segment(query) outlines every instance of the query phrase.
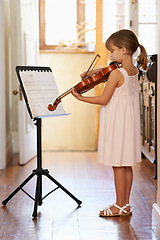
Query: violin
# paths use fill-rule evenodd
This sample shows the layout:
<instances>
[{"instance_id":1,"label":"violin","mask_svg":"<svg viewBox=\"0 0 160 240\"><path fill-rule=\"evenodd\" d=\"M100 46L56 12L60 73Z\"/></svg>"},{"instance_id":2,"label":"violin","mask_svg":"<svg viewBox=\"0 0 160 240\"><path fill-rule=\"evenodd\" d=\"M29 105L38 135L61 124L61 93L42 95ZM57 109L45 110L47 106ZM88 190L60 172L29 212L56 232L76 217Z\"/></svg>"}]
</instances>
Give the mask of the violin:
<instances>
[{"instance_id":1,"label":"violin","mask_svg":"<svg viewBox=\"0 0 160 240\"><path fill-rule=\"evenodd\" d=\"M109 76L110 72L119 67L117 63L115 62L111 62L108 67L103 68L100 72L91 76L88 76L82 79L83 80L76 85L74 87L79 94L82 94L90 90L96 86L97 85L103 82L106 82ZM72 92L72 88L70 88L70 89L61 95L54 101L53 105L51 104L48 105L48 110L50 111L54 111L57 107L57 106L61 101L61 99L67 95Z\"/></svg>"}]
</instances>

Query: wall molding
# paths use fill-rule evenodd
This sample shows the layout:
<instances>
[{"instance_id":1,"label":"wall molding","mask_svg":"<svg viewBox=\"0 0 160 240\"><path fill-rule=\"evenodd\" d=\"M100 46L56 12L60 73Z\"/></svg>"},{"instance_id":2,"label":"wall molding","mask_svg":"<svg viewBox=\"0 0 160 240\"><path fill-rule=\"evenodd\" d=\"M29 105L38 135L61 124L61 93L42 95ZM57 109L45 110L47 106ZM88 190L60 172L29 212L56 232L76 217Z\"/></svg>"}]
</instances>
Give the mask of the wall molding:
<instances>
[{"instance_id":1,"label":"wall molding","mask_svg":"<svg viewBox=\"0 0 160 240\"><path fill-rule=\"evenodd\" d=\"M153 203L152 214L152 229L154 232L156 236L156 237L160 236L160 208L156 202L154 205Z\"/></svg>"}]
</instances>

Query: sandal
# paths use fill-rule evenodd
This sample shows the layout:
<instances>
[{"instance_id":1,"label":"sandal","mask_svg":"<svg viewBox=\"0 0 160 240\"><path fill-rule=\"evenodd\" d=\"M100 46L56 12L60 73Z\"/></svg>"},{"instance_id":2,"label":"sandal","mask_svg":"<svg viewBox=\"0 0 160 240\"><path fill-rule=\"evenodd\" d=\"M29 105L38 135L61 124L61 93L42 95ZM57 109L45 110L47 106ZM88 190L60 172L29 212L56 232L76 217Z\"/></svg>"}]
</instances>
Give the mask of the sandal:
<instances>
[{"instance_id":1,"label":"sandal","mask_svg":"<svg viewBox=\"0 0 160 240\"><path fill-rule=\"evenodd\" d=\"M125 205L125 208L130 207L130 211L127 211L128 215L132 215L132 211L131 208L132 208L129 203Z\"/></svg>"},{"instance_id":2,"label":"sandal","mask_svg":"<svg viewBox=\"0 0 160 240\"><path fill-rule=\"evenodd\" d=\"M124 210L128 205L127 203L125 206L121 207L116 204L112 204L114 205L110 205L110 206L105 208L104 210L103 208L103 213L100 213L99 216L102 217L114 217L123 216L127 216L131 215L131 212L126 212L128 211ZM112 213L111 209L110 209L112 206L117 207L115 208L119 209L119 213Z\"/></svg>"}]
</instances>

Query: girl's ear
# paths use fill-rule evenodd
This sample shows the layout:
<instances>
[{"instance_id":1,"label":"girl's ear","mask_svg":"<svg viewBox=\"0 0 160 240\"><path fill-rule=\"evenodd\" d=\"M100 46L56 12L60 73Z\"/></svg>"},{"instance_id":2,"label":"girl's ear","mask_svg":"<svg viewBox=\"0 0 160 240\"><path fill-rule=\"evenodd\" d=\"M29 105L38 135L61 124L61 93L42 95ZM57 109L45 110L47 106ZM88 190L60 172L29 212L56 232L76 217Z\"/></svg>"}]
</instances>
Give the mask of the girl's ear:
<instances>
[{"instance_id":1,"label":"girl's ear","mask_svg":"<svg viewBox=\"0 0 160 240\"><path fill-rule=\"evenodd\" d=\"M127 54L128 54L128 50L124 47L122 47L122 51L124 55Z\"/></svg>"}]
</instances>

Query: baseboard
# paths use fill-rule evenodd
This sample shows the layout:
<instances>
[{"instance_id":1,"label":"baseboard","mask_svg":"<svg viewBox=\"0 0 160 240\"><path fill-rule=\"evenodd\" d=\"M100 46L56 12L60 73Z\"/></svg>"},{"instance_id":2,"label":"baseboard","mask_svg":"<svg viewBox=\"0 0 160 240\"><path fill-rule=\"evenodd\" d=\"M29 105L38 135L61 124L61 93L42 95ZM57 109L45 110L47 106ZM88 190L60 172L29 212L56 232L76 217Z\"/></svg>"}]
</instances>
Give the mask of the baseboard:
<instances>
[{"instance_id":1,"label":"baseboard","mask_svg":"<svg viewBox=\"0 0 160 240\"><path fill-rule=\"evenodd\" d=\"M153 203L152 214L152 229L154 232L158 240L159 238L157 237L160 237L160 208L156 202L154 205Z\"/></svg>"}]
</instances>

